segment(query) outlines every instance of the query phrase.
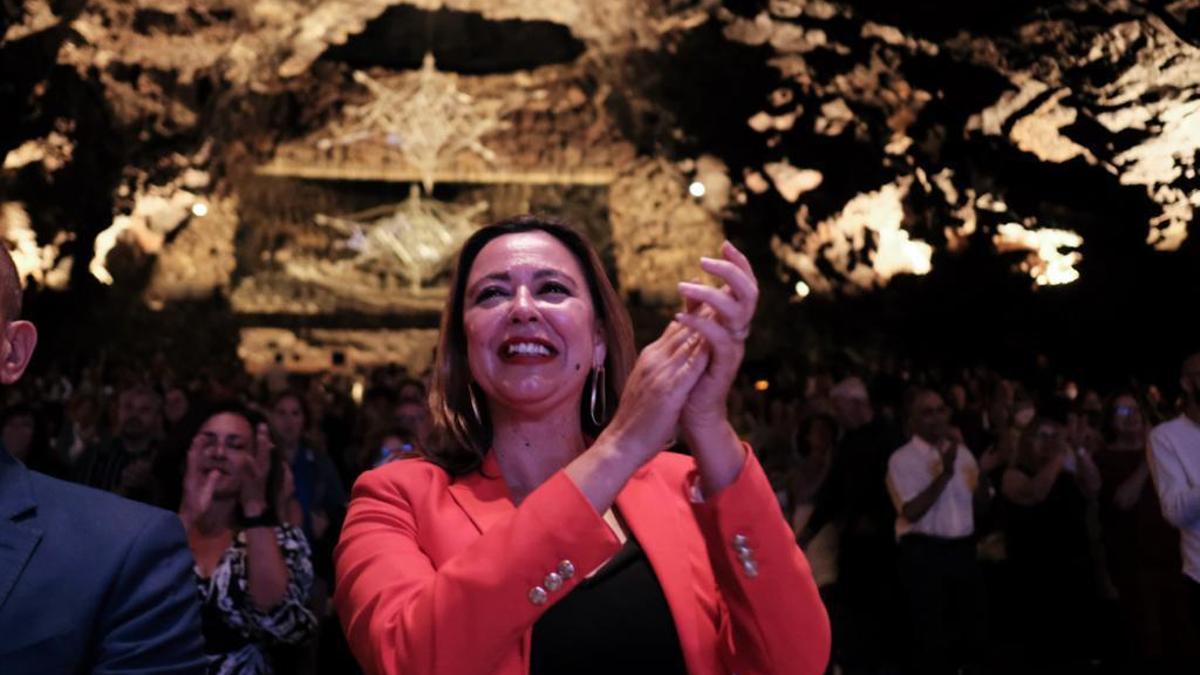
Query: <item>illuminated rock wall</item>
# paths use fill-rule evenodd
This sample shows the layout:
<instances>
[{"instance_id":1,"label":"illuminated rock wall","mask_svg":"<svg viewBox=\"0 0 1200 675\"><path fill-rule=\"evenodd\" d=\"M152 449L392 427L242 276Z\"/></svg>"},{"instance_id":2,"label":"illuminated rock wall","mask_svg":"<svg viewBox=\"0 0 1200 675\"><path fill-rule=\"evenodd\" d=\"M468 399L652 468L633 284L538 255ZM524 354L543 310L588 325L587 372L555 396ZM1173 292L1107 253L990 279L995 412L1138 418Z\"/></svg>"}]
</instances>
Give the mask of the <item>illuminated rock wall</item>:
<instances>
[{"instance_id":1,"label":"illuminated rock wall","mask_svg":"<svg viewBox=\"0 0 1200 675\"><path fill-rule=\"evenodd\" d=\"M1064 183L1084 174L1092 189L1114 191L1135 185L1151 216L1140 222L1111 222L1107 227L1140 229L1149 248L1173 252L1186 240L1200 196L1195 164L1200 140L1200 51L1197 47L1198 2L1178 2L1156 9L1125 2L1066 2L1034 11L955 8L951 3L927 2L884 7L870 3L777 0L749 10L718 12L729 40L765 49L778 76L774 90L760 93L763 109L745 122L762 136L763 164L746 168L744 188L750 195L775 195L793 205L795 229L780 228L772 248L812 289L874 289L898 273L927 274L933 249L956 246L983 226L1000 251L1027 250L1018 268L1040 285L1073 282L1085 239L1068 218L1055 217L1056 228L1043 223L1051 211L1036 204L1052 186L1004 174L1017 160L1060 167ZM824 178L812 164L828 164L828 157L804 151L830 137L871 164L855 194L839 202L810 189ZM807 190L780 183L779 161L790 161L809 173ZM832 213L830 217L813 218L815 209Z\"/></svg>"},{"instance_id":2,"label":"illuminated rock wall","mask_svg":"<svg viewBox=\"0 0 1200 675\"><path fill-rule=\"evenodd\" d=\"M809 0L622 0L618 2L503 0L322 1L262 0L56 3L28 0L0 7L0 226L24 273L46 289L113 286L159 309L176 301L244 293L283 312L302 304L336 315L339 302L289 297L246 256L286 257L314 241L306 224L269 239L247 222L249 187L259 171L316 180L395 180L397 203L415 182L452 203L493 200L491 215L530 203L531 186L568 196L572 189L601 190L606 196L568 213L585 222L601 222L623 292L652 308L673 306L672 282L727 235L756 253L765 283L819 297L877 293L981 250L1030 287L1088 283L1088 269L1120 251L1136 256L1194 254L1200 142L1200 0L1142 4L1118 0L1047 3L882 2ZM440 131L409 123L421 116L403 106L416 92L442 107ZM429 313L436 297L415 308L376 302L370 306ZM493 47L492 56L467 56L472 39ZM422 74L423 51L438 56ZM417 149L414 138L441 142Z\"/></svg>"}]
</instances>

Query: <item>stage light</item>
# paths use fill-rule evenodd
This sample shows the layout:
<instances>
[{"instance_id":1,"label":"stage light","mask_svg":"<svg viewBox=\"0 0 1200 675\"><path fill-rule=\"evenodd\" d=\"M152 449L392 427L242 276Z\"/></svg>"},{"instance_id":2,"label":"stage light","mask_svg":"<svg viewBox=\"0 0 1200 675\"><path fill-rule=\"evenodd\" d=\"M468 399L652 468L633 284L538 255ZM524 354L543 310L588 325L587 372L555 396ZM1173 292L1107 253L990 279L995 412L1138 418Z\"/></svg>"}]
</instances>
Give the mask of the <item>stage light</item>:
<instances>
[{"instance_id":1,"label":"stage light","mask_svg":"<svg viewBox=\"0 0 1200 675\"><path fill-rule=\"evenodd\" d=\"M689 193L696 198L702 198L706 193L706 186L701 181L693 181L689 187Z\"/></svg>"},{"instance_id":2,"label":"stage light","mask_svg":"<svg viewBox=\"0 0 1200 675\"><path fill-rule=\"evenodd\" d=\"M755 390L761 392L767 391L770 387L769 381L764 379L760 379L755 382L754 385Z\"/></svg>"}]
</instances>

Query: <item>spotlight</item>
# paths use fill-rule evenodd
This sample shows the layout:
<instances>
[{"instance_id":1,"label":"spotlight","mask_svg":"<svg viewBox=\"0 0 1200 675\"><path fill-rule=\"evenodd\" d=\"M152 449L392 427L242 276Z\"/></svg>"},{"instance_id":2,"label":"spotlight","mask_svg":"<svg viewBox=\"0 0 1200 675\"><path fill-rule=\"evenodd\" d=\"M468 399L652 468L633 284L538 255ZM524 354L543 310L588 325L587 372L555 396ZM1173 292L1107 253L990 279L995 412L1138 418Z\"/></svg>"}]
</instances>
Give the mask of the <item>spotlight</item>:
<instances>
[{"instance_id":1,"label":"spotlight","mask_svg":"<svg viewBox=\"0 0 1200 675\"><path fill-rule=\"evenodd\" d=\"M754 382L754 389L760 392L767 391L770 387L769 380L761 379Z\"/></svg>"},{"instance_id":2,"label":"spotlight","mask_svg":"<svg viewBox=\"0 0 1200 675\"><path fill-rule=\"evenodd\" d=\"M804 299L811 293L811 289L807 283L801 280L797 282L794 288L796 294L800 299Z\"/></svg>"},{"instance_id":3,"label":"spotlight","mask_svg":"<svg viewBox=\"0 0 1200 675\"><path fill-rule=\"evenodd\" d=\"M693 181L688 188L691 195L696 198L702 198L706 193L706 186L701 181Z\"/></svg>"},{"instance_id":4,"label":"spotlight","mask_svg":"<svg viewBox=\"0 0 1200 675\"><path fill-rule=\"evenodd\" d=\"M199 217L203 217L207 215L209 210L207 204L203 202L197 202L192 205L191 210L194 216Z\"/></svg>"}]
</instances>

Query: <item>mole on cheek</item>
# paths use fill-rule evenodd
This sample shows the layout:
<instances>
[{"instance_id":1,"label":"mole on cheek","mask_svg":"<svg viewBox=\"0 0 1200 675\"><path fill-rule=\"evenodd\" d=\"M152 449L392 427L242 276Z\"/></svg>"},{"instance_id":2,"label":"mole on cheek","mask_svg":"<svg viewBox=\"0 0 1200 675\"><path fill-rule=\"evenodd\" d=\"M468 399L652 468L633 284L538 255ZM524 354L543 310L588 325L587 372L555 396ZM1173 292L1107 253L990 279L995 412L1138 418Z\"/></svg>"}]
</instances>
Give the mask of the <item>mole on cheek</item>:
<instances>
[{"instance_id":1,"label":"mole on cheek","mask_svg":"<svg viewBox=\"0 0 1200 675\"><path fill-rule=\"evenodd\" d=\"M577 363L575 365L575 370L578 371L581 369L581 364Z\"/></svg>"}]
</instances>

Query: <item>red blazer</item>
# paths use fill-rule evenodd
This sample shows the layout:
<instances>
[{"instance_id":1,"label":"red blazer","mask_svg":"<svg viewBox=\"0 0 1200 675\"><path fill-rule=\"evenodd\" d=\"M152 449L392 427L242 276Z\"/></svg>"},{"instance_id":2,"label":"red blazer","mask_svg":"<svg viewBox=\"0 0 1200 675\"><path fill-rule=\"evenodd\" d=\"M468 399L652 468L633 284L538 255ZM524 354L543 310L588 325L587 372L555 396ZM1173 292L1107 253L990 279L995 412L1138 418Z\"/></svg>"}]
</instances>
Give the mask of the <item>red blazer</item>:
<instances>
[{"instance_id":1,"label":"red blazer","mask_svg":"<svg viewBox=\"0 0 1200 675\"><path fill-rule=\"evenodd\" d=\"M335 605L355 655L368 673L418 675L528 674L532 625L547 609L621 548L616 536L564 472L558 472L514 507L492 452L479 472L452 481L442 469L421 459L396 462L366 473L357 482L337 550ZM807 562L784 519L772 490L752 451L735 482L700 504L691 499L698 476L692 457L663 452L636 473L621 492L615 503L644 551L663 589L690 674L822 673L828 660L831 640L828 619ZM569 560L576 573L554 591L544 578ZM531 589L544 588L546 602L531 602ZM734 545L735 540L755 564L745 565Z\"/></svg>"}]
</instances>

